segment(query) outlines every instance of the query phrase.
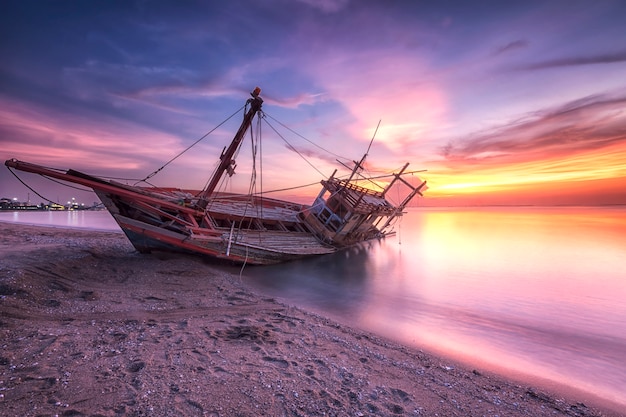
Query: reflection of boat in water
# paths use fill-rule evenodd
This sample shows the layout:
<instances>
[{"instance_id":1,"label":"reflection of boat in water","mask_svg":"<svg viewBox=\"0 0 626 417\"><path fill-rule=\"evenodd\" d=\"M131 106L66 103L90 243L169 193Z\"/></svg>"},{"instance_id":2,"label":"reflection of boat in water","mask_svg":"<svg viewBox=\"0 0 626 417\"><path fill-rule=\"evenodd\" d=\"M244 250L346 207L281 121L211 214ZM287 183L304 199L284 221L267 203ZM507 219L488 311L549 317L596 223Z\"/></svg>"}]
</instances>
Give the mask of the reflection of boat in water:
<instances>
[{"instance_id":1,"label":"reflection of boat in water","mask_svg":"<svg viewBox=\"0 0 626 417\"><path fill-rule=\"evenodd\" d=\"M223 193L215 190L225 174L233 176L235 164L234 157L254 117L260 113L263 101L258 87L247 102L248 107L242 123L229 146L222 152L218 167L205 189L198 191L132 186L82 173L74 170L61 171L13 159L4 162L8 167L82 185L93 189L138 251L143 252L154 250L169 250L189 252L248 264L272 264L314 255L329 254L368 240L383 237L392 232L392 221L400 216L406 205L425 188L425 181L414 187L404 177L408 163L398 172L387 176L391 179L381 192L359 186L359 174L367 154L356 164L347 180L336 177L336 171L328 178L321 181L322 189L311 206L269 198L262 195ZM386 197L386 193L395 185L403 184L407 191L399 204L393 204Z\"/></svg>"}]
</instances>

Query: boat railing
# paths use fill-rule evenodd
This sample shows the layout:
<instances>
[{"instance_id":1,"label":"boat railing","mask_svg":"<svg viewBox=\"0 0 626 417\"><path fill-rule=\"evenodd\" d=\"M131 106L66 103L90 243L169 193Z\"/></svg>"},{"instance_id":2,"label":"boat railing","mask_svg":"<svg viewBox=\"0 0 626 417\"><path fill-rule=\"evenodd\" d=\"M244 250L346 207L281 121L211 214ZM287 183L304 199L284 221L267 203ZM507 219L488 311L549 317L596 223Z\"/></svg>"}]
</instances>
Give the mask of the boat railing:
<instances>
[{"instance_id":1,"label":"boat railing","mask_svg":"<svg viewBox=\"0 0 626 417\"><path fill-rule=\"evenodd\" d=\"M389 204L382 193L355 184L344 180L333 179L327 183L338 191L344 188L345 192L340 192L341 197L349 206L352 211L360 214L375 213L386 215L391 215L396 209ZM377 199L373 202L367 198L368 196Z\"/></svg>"},{"instance_id":2,"label":"boat railing","mask_svg":"<svg viewBox=\"0 0 626 417\"><path fill-rule=\"evenodd\" d=\"M358 185L350 181L333 178L329 181L335 182L337 186L352 190L358 192L356 193L371 195L376 197L383 198L383 193L367 188Z\"/></svg>"}]
</instances>

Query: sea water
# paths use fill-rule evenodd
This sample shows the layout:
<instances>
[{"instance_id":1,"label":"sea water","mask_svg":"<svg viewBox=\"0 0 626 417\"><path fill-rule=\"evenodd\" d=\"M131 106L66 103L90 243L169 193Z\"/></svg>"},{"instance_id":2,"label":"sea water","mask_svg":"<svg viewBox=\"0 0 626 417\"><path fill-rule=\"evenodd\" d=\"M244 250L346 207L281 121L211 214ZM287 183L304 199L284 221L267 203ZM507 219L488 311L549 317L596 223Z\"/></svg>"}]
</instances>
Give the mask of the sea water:
<instances>
[{"instance_id":1,"label":"sea water","mask_svg":"<svg viewBox=\"0 0 626 417\"><path fill-rule=\"evenodd\" d=\"M57 211L53 210L48 211L32 210L18 210L16 211L0 211L0 221L36 225L78 228L109 231L122 231L119 227L109 212L105 210L61 210Z\"/></svg>"},{"instance_id":2,"label":"sea water","mask_svg":"<svg viewBox=\"0 0 626 417\"><path fill-rule=\"evenodd\" d=\"M344 322L403 343L453 356L479 368L508 372L516 376L538 378L586 391L626 407L626 207L577 208L508 208L413 209L396 226L396 236L370 243L361 248L329 256L277 266L243 269L244 280L264 292L300 306L333 316Z\"/></svg>"},{"instance_id":3,"label":"sea water","mask_svg":"<svg viewBox=\"0 0 626 417\"><path fill-rule=\"evenodd\" d=\"M411 209L395 226L396 235L332 255L267 267L244 267L241 278L260 292L279 298L288 303L328 315L344 323L414 346L453 356L481 369L491 369L531 378L539 378L586 391L626 407L626 216L626 207L484 208ZM37 224L111 230L120 230L107 211L78 212L0 212L0 220Z\"/></svg>"}]
</instances>

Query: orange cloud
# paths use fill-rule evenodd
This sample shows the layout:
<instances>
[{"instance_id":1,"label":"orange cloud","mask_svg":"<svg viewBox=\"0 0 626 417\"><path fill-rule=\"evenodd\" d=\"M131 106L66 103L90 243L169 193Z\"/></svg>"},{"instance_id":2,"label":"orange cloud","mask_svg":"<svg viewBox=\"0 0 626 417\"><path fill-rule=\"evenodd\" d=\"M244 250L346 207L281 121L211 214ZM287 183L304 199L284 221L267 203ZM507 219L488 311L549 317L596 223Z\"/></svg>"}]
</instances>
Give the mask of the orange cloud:
<instances>
[{"instance_id":1,"label":"orange cloud","mask_svg":"<svg viewBox=\"0 0 626 417\"><path fill-rule=\"evenodd\" d=\"M472 136L469 140L449 143L443 150L444 160L435 163L428 176L431 187L428 194L434 200L442 201L448 199L450 204L487 204L491 202L499 204L534 204L538 202L556 204L607 204L626 203L622 189L626 171L626 116L622 110L626 97L615 97L598 95L573 102L551 111L536 114L531 118ZM598 194L601 188L604 197Z\"/></svg>"}]
</instances>

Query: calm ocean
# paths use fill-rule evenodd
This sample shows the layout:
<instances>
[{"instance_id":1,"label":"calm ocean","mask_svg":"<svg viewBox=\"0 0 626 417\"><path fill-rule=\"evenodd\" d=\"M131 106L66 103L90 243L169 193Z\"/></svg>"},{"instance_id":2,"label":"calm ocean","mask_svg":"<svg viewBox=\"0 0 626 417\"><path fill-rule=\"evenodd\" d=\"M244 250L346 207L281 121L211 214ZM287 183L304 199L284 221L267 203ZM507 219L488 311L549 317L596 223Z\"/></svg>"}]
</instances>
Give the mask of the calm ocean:
<instances>
[{"instance_id":1,"label":"calm ocean","mask_svg":"<svg viewBox=\"0 0 626 417\"><path fill-rule=\"evenodd\" d=\"M407 344L452 356L482 369L491 369L523 378L539 378L586 391L626 407L626 230L626 206L615 207L541 208L413 209L396 225L397 235L382 241L371 242L362 249L270 267L246 267L242 275L244 281L262 293L279 298L287 303L328 315L340 321ZM14 213L0 212L0 220L61 226L83 227L104 230L119 230L107 212L56 212Z\"/></svg>"}]
</instances>

